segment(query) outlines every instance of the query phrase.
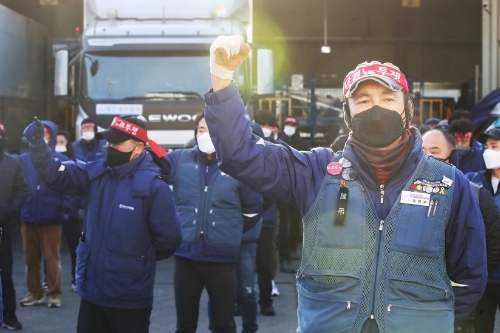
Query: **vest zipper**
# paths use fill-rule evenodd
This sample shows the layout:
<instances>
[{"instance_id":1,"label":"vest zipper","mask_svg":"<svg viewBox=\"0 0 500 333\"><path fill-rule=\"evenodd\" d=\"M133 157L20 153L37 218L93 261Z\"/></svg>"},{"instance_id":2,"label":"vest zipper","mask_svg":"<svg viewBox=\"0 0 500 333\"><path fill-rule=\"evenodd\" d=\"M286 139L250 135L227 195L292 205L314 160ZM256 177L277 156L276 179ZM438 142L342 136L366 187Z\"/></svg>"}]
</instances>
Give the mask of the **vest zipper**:
<instances>
[{"instance_id":1,"label":"vest zipper","mask_svg":"<svg viewBox=\"0 0 500 333\"><path fill-rule=\"evenodd\" d=\"M384 202L384 196L385 192L384 190L384 186L382 183L380 186L380 195L381 195L380 199L380 203L383 204Z\"/></svg>"},{"instance_id":2,"label":"vest zipper","mask_svg":"<svg viewBox=\"0 0 500 333\"><path fill-rule=\"evenodd\" d=\"M346 309L349 310L351 309L351 302L349 301L347 301L347 305Z\"/></svg>"},{"instance_id":3,"label":"vest zipper","mask_svg":"<svg viewBox=\"0 0 500 333\"><path fill-rule=\"evenodd\" d=\"M390 313L391 311L392 304L388 304L387 308L387 312Z\"/></svg>"},{"instance_id":4,"label":"vest zipper","mask_svg":"<svg viewBox=\"0 0 500 333\"><path fill-rule=\"evenodd\" d=\"M373 284L374 288L373 289L374 291L372 301L372 312L370 316L370 319L375 319L374 313L375 304L375 300L376 280L378 273L378 265L379 261L378 259L380 251L381 237L383 229L384 220L380 220L379 225L379 230L377 242L377 247L376 256L374 256L374 260L376 263L375 270L374 274L375 280ZM381 185L381 193L382 191L383 185Z\"/></svg>"}]
</instances>

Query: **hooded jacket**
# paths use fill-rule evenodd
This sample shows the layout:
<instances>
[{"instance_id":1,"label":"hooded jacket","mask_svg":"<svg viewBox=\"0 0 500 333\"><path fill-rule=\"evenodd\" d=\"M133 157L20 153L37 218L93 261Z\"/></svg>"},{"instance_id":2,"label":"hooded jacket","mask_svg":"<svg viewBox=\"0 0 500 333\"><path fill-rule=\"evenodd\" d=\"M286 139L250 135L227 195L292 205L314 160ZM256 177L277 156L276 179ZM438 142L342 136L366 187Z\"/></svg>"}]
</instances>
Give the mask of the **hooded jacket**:
<instances>
[{"instance_id":1,"label":"hooded jacket","mask_svg":"<svg viewBox=\"0 0 500 333\"><path fill-rule=\"evenodd\" d=\"M65 222L75 215L78 208L79 200L79 196L65 194L51 189L40 179L32 163L28 152L24 152L18 157L23 167L29 191L28 197L21 210L21 220L25 223L43 225L47 225L60 224ZM43 125L49 127L51 131L51 136L47 145L53 150L56 144L57 138L57 126L53 121L42 120ZM53 157L60 162L69 160L65 155L55 152Z\"/></svg>"},{"instance_id":2,"label":"hooded jacket","mask_svg":"<svg viewBox=\"0 0 500 333\"><path fill-rule=\"evenodd\" d=\"M220 91L205 94L206 105L205 115L216 150L220 152L221 169L254 188L260 189L261 193L285 200L289 199L294 200L303 216L310 211L325 177L327 166L332 160L334 154L331 149L317 148L309 152L299 152L285 145L273 145L251 134L241 98L238 94L236 85L234 83ZM463 286L453 288L455 303L455 323L460 322L472 311L483 293L487 279L484 227L475 196L463 174L455 171L455 186L445 233L439 241L444 242L445 246L447 272L451 280ZM400 194L423 155L420 136L417 130L412 129L412 141L407 158L403 158L395 168L385 188L385 193L381 193L379 184L371 169L361 155L346 146L345 156L355 165L361 179L365 182L366 188L379 218L384 220L392 207L400 205ZM399 331L404 331L405 323L399 322ZM239 133L237 141L232 133ZM332 330L338 323L331 323ZM385 198L381 204L381 194ZM412 221L402 221L399 223L409 223ZM449 327L450 333L454 327Z\"/></svg>"},{"instance_id":3,"label":"hooded jacket","mask_svg":"<svg viewBox=\"0 0 500 333\"><path fill-rule=\"evenodd\" d=\"M163 181L159 167L155 164L150 154L146 151L128 163L110 168L104 159L89 163L68 161L62 163L53 158L53 152L43 143L30 148L31 159L40 176L48 186L55 190L84 196L86 200L83 229L83 234L77 249L76 277L77 291L82 298L93 304L106 307L125 309L138 309L151 307L153 302L153 291L157 260L170 257L180 244L181 238L179 220L169 186Z\"/></svg>"}]
</instances>

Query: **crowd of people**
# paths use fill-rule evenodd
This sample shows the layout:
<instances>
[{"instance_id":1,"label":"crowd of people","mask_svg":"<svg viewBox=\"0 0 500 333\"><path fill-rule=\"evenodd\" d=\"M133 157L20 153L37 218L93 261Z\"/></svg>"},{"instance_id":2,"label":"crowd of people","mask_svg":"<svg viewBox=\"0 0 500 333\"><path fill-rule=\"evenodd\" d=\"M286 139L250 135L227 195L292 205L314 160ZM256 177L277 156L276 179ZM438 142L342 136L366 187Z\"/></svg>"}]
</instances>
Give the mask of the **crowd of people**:
<instances>
[{"instance_id":1,"label":"crowd of people","mask_svg":"<svg viewBox=\"0 0 500 333\"><path fill-rule=\"evenodd\" d=\"M56 308L62 305L60 248L62 232L70 246L72 288L81 296L77 332L148 332L153 301L156 261L174 256L174 292L178 333L196 332L202 291L207 290L210 332L236 332L235 314L241 316L243 333L258 331L258 315L275 316L272 295L280 295L273 281L277 272L296 274L298 332L461 332L492 333L500 296L500 196L497 191L500 180L500 126L493 126L474 139L472 113L457 109L446 119L431 118L421 128L412 127L413 107L405 75L393 63L363 62L345 76L343 88L345 124L351 133L337 137L330 147L313 148L300 135L298 119L291 115L283 119L282 129L271 111L258 111L250 121L231 75L251 52L240 36L220 36L212 45L210 59L211 90L205 96L205 111L196 117L194 145L167 153L148 137L146 123L134 116L116 116L107 130L97 132L97 124L90 118L81 122L81 140L71 143L71 136L49 121L36 119L23 131L25 148L17 158L4 151L6 130L0 125L0 225L2 229L1 271L5 328L22 329L16 314L16 296L12 280L12 253L11 230L13 219L20 215L28 295L19 301L22 306L45 305ZM300 267L292 266L300 258Z\"/></svg>"}]
</instances>

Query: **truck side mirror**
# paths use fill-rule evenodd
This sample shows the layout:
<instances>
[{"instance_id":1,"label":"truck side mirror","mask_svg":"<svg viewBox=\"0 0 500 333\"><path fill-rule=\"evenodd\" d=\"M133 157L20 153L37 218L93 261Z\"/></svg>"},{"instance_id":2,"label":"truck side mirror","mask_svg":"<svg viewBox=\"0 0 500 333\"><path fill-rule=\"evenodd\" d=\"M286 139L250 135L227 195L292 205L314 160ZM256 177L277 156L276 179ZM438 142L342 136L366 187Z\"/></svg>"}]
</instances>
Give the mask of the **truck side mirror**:
<instances>
[{"instance_id":1,"label":"truck side mirror","mask_svg":"<svg viewBox=\"0 0 500 333\"><path fill-rule=\"evenodd\" d=\"M273 55L272 50L266 49L257 49L257 94L261 95L268 94L274 94L274 80L273 59Z\"/></svg>"},{"instance_id":2,"label":"truck side mirror","mask_svg":"<svg viewBox=\"0 0 500 333\"><path fill-rule=\"evenodd\" d=\"M68 50L57 50L55 60L54 85L54 96L68 96L68 74L69 54Z\"/></svg>"}]
</instances>

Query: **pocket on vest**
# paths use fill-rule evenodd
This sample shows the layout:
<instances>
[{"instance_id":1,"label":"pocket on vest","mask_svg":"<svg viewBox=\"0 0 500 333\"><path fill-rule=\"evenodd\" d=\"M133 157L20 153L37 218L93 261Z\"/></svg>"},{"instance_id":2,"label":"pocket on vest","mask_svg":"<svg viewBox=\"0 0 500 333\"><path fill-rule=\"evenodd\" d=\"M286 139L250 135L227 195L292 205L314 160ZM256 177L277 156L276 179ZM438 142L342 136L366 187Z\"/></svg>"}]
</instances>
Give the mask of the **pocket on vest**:
<instances>
[{"instance_id":1,"label":"pocket on vest","mask_svg":"<svg viewBox=\"0 0 500 333\"><path fill-rule=\"evenodd\" d=\"M297 279L298 300L298 321L299 327L298 332L304 333L313 332L330 332L343 333L351 332L352 326L359 310L360 279L349 276L308 276Z\"/></svg>"},{"instance_id":2,"label":"pocket on vest","mask_svg":"<svg viewBox=\"0 0 500 333\"><path fill-rule=\"evenodd\" d=\"M393 332L416 333L428 332L443 333L452 333L454 325L454 315L452 310L448 308L434 308L430 307L426 308L422 307L410 307L388 304L385 320L386 324L386 332Z\"/></svg>"},{"instance_id":3,"label":"pocket on vest","mask_svg":"<svg viewBox=\"0 0 500 333\"><path fill-rule=\"evenodd\" d=\"M454 318L452 302L452 293L445 288L435 285L422 283L405 279L391 278L389 283L388 298L386 305L386 323L388 332L403 332L407 333L436 332L436 333L453 332L453 326Z\"/></svg>"}]
</instances>

